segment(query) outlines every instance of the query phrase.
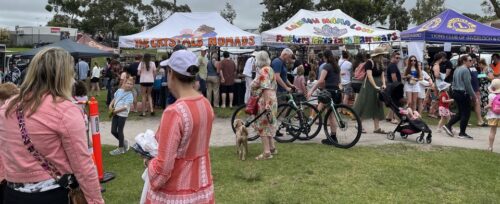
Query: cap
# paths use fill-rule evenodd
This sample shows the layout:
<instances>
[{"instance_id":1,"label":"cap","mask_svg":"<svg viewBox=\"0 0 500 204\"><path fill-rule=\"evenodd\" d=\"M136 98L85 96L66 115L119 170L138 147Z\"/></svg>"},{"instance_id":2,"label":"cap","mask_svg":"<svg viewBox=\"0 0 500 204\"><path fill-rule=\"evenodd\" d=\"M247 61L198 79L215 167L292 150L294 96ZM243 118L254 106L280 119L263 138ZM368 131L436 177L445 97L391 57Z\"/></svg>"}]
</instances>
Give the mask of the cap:
<instances>
[{"instance_id":1,"label":"cap","mask_svg":"<svg viewBox=\"0 0 500 204\"><path fill-rule=\"evenodd\" d=\"M197 56L193 53L190 51L184 50L180 50L173 53L166 63L171 69L180 74L187 76L194 76L188 72L187 69L192 66L197 64Z\"/></svg>"},{"instance_id":2,"label":"cap","mask_svg":"<svg viewBox=\"0 0 500 204\"><path fill-rule=\"evenodd\" d=\"M208 48L205 46L201 46L200 50L202 51L206 51Z\"/></svg>"}]
</instances>

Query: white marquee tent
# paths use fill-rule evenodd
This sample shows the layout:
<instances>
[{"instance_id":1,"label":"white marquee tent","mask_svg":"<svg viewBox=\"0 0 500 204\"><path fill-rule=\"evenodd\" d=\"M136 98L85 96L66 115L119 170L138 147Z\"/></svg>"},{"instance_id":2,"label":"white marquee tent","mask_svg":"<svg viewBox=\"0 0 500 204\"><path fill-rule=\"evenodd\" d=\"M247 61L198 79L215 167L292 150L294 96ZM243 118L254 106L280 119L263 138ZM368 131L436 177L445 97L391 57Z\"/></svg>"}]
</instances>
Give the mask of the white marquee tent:
<instances>
[{"instance_id":1,"label":"white marquee tent","mask_svg":"<svg viewBox=\"0 0 500 204\"><path fill-rule=\"evenodd\" d=\"M361 23L338 9L331 11L313 11L301 9L291 18L279 27L266 31L262 33L262 40L264 44L296 44L319 45L325 45L329 44L338 45L361 44L379 43L384 42L400 41L400 32L396 30L388 30L371 27Z\"/></svg>"},{"instance_id":2,"label":"white marquee tent","mask_svg":"<svg viewBox=\"0 0 500 204\"><path fill-rule=\"evenodd\" d=\"M171 48L178 44L181 44L187 47L216 46L225 47L236 47L261 46L261 39L259 35L253 34L245 31L231 24L220 16L217 12L193 12L191 13L175 13L158 25L148 30L132 35L119 37L119 48L136 48L141 49L148 48L152 49L165 48Z\"/></svg>"}]
</instances>

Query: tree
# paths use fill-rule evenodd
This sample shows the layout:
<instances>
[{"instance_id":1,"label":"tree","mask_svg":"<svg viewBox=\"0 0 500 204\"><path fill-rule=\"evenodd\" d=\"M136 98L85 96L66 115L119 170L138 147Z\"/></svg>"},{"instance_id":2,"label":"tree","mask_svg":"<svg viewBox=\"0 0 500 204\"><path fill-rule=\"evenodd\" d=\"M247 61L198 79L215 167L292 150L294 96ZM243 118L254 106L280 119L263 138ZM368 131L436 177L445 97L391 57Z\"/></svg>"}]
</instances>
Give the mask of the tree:
<instances>
[{"instance_id":1,"label":"tree","mask_svg":"<svg viewBox=\"0 0 500 204\"><path fill-rule=\"evenodd\" d=\"M55 12L53 19L54 20L53 24L57 24L60 26L65 26L69 27L74 26L78 26L71 23L78 22L78 17L81 17L84 12L84 10L91 0L48 0L45 9L50 12ZM66 24L63 24L63 21L60 21L64 18L67 18Z\"/></svg>"},{"instance_id":2,"label":"tree","mask_svg":"<svg viewBox=\"0 0 500 204\"><path fill-rule=\"evenodd\" d=\"M140 31L142 25L138 15L139 7L142 5L141 0L93 0L88 4L88 8L82 16L82 24L79 29L91 34L95 34L99 32L103 33L105 38L116 39L120 35L128 35Z\"/></svg>"},{"instance_id":3,"label":"tree","mask_svg":"<svg viewBox=\"0 0 500 204\"><path fill-rule=\"evenodd\" d=\"M266 10L262 15L262 22L260 26L260 31L264 31L273 28L277 27L286 21L295 14L301 9L307 9L312 10L314 6L313 0L263 0L260 4L265 6Z\"/></svg>"},{"instance_id":4,"label":"tree","mask_svg":"<svg viewBox=\"0 0 500 204\"><path fill-rule=\"evenodd\" d=\"M71 17L67 15L61 14L55 14L51 20L47 23L47 26L64 27L66 27L70 25L77 27L80 25L80 21L77 19L71 19Z\"/></svg>"},{"instance_id":5,"label":"tree","mask_svg":"<svg viewBox=\"0 0 500 204\"><path fill-rule=\"evenodd\" d=\"M145 18L147 27L149 28L153 27L157 25L163 21L169 16L173 14L175 12L191 12L191 11L188 5L183 5L177 6L177 2L176 1L172 2L170 2L163 0L153 0L150 5L141 5L139 8Z\"/></svg>"},{"instance_id":6,"label":"tree","mask_svg":"<svg viewBox=\"0 0 500 204\"><path fill-rule=\"evenodd\" d=\"M320 0L318 4L315 6L317 10L330 10L339 9L346 13L346 14L363 23L370 25L376 22L385 23L393 7L398 0L358 0L354 1L350 0ZM404 4L404 0L402 1Z\"/></svg>"},{"instance_id":7,"label":"tree","mask_svg":"<svg viewBox=\"0 0 500 204\"><path fill-rule=\"evenodd\" d=\"M236 17L236 13L232 6L229 2L226 2L225 7L220 13L221 16L225 19L232 24L233 24L233 22Z\"/></svg>"},{"instance_id":8,"label":"tree","mask_svg":"<svg viewBox=\"0 0 500 204\"><path fill-rule=\"evenodd\" d=\"M10 44L10 35L8 29L4 28L0 28L0 44Z\"/></svg>"},{"instance_id":9,"label":"tree","mask_svg":"<svg viewBox=\"0 0 500 204\"><path fill-rule=\"evenodd\" d=\"M417 24L421 24L430 19L434 17L444 11L444 0L417 0L416 6L410 10L410 14L412 18L412 22Z\"/></svg>"},{"instance_id":10,"label":"tree","mask_svg":"<svg viewBox=\"0 0 500 204\"><path fill-rule=\"evenodd\" d=\"M404 2L404 0L399 0L401 1L397 2L399 4L394 4L393 8L391 10L390 8L389 21L389 29L402 31L407 29L411 19L409 15L407 10L402 6Z\"/></svg>"},{"instance_id":11,"label":"tree","mask_svg":"<svg viewBox=\"0 0 500 204\"><path fill-rule=\"evenodd\" d=\"M500 2L497 0L484 0L481 5L483 7L483 11L488 14L495 14L496 18L500 18Z\"/></svg>"}]
</instances>

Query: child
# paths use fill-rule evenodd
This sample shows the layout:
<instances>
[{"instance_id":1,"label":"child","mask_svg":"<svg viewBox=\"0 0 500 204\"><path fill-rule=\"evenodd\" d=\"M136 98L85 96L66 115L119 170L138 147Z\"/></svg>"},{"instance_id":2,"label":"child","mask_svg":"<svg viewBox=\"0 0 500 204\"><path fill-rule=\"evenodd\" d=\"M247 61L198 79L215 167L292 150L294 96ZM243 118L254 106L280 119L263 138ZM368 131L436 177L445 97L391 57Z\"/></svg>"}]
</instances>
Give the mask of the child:
<instances>
[{"instance_id":1,"label":"child","mask_svg":"<svg viewBox=\"0 0 500 204\"><path fill-rule=\"evenodd\" d=\"M317 84L316 73L312 71L313 72L309 72L309 74L307 84L307 92L309 93L316 84ZM312 97L309 99L307 100L313 100L309 102L313 105L318 105L318 101L312 99L316 99L319 92L319 89L317 89L313 94L312 92Z\"/></svg>"},{"instance_id":2,"label":"child","mask_svg":"<svg viewBox=\"0 0 500 204\"><path fill-rule=\"evenodd\" d=\"M73 97L74 99L78 104L81 107L82 111L85 111L85 105L84 103L88 101L87 90L85 83L81 81L76 81L74 87L74 93Z\"/></svg>"},{"instance_id":3,"label":"child","mask_svg":"<svg viewBox=\"0 0 500 204\"><path fill-rule=\"evenodd\" d=\"M13 83L7 82L9 83L0 84L0 106L1 106L11 97L17 94L19 94L19 90L15 84Z\"/></svg>"},{"instance_id":4,"label":"child","mask_svg":"<svg viewBox=\"0 0 500 204\"><path fill-rule=\"evenodd\" d=\"M161 95L162 83L165 79L165 71L163 68L159 68L156 73L155 79L153 84L153 88L152 92L153 96L153 105L157 107L160 107L162 103L161 102Z\"/></svg>"},{"instance_id":5,"label":"child","mask_svg":"<svg viewBox=\"0 0 500 204\"><path fill-rule=\"evenodd\" d=\"M450 84L445 82L441 82L438 86L439 96L439 106L438 111L439 109L439 115L441 118L438 124L438 128L437 132L441 132L441 130L446 123L450 120L451 114L449 107L450 107L450 103L454 103L454 99L450 99L450 98L447 92L448 92L448 88L450 87Z\"/></svg>"},{"instance_id":6,"label":"child","mask_svg":"<svg viewBox=\"0 0 500 204\"><path fill-rule=\"evenodd\" d=\"M306 82L305 80L304 73L305 71L303 66L301 65L297 67L297 74L294 80L293 84L296 88L297 89L297 93L302 94L307 94Z\"/></svg>"},{"instance_id":7,"label":"child","mask_svg":"<svg viewBox=\"0 0 500 204\"><path fill-rule=\"evenodd\" d=\"M409 109L407 101L405 98L402 98L399 100L400 104L399 113L403 115L406 115L410 120L414 120L422 118L421 117L420 113L417 111L413 111L410 107Z\"/></svg>"},{"instance_id":8,"label":"child","mask_svg":"<svg viewBox=\"0 0 500 204\"><path fill-rule=\"evenodd\" d=\"M111 102L109 108L112 115L112 123L111 132L119 142L119 147L116 149L111 151L109 155L118 155L126 153L129 148L128 141L124 139L124 134L123 132L125 123L129 113L132 104L134 99L132 91L135 81L133 77L129 77L125 79L123 84L120 89L117 90L114 95L114 99Z\"/></svg>"},{"instance_id":9,"label":"child","mask_svg":"<svg viewBox=\"0 0 500 204\"><path fill-rule=\"evenodd\" d=\"M500 115L498 112L493 110L498 108L496 107L499 101L495 101L496 95L500 95L500 79L494 79L488 89L490 93L488 96L489 102L487 106L485 106L485 109L489 109L487 113L486 118L488 121L488 125L491 127L489 137L489 144L488 151L493 151L493 146L494 140L496 135L497 127L500 126ZM498 97L497 100L499 100Z\"/></svg>"}]
</instances>

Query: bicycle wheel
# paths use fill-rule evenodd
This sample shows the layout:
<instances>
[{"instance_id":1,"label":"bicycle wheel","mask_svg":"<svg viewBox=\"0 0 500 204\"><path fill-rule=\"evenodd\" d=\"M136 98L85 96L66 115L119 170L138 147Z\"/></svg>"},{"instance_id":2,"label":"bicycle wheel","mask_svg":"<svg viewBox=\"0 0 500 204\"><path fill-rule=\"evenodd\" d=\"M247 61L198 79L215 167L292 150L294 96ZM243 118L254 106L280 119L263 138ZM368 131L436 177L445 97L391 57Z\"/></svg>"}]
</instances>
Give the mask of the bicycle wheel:
<instances>
[{"instance_id":1,"label":"bicycle wheel","mask_svg":"<svg viewBox=\"0 0 500 204\"><path fill-rule=\"evenodd\" d=\"M297 109L288 104L279 104L278 107L278 113L277 117L278 123L276 134L274 138L277 141L281 143L287 143L295 141L300 133L300 128L301 120L297 111Z\"/></svg>"},{"instance_id":2,"label":"bicycle wheel","mask_svg":"<svg viewBox=\"0 0 500 204\"><path fill-rule=\"evenodd\" d=\"M321 127L323 123L323 121L317 107L309 103L300 103L298 112L301 116L302 120L302 124L300 127L300 133L297 138L297 139L302 140L310 140L314 138L318 135L321 130Z\"/></svg>"},{"instance_id":3,"label":"bicycle wheel","mask_svg":"<svg viewBox=\"0 0 500 204\"><path fill-rule=\"evenodd\" d=\"M242 120L247 128L248 132L248 141L253 141L259 138L258 132L256 131L255 127L256 123L251 121L253 121L256 115L252 115L245 113L246 105L241 105L243 106L238 107L233 114L231 120L231 126L234 134L235 132L236 134L236 130L234 126L234 122L237 118L238 119Z\"/></svg>"},{"instance_id":4,"label":"bicycle wheel","mask_svg":"<svg viewBox=\"0 0 500 204\"><path fill-rule=\"evenodd\" d=\"M335 121L335 117L331 108L327 112L324 118L324 131L327 137L333 145L339 148L349 148L355 145L359 140L361 135L362 129L362 125L359 116L355 113L353 109L343 104L338 104L340 105L335 105L335 110L339 116L340 121ZM330 124L334 124L336 133L332 135L332 128ZM334 121L329 120L332 115Z\"/></svg>"}]
</instances>

